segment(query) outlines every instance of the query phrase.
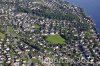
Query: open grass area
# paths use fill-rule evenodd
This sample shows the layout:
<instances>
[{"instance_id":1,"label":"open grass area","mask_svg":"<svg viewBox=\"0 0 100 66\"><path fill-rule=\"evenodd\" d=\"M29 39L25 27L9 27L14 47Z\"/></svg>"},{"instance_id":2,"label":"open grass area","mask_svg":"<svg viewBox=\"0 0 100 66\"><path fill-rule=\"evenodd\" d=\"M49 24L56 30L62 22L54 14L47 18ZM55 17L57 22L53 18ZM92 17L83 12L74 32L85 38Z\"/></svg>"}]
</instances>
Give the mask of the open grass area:
<instances>
[{"instance_id":1,"label":"open grass area","mask_svg":"<svg viewBox=\"0 0 100 66\"><path fill-rule=\"evenodd\" d=\"M0 33L0 37L1 39L5 38L5 36L1 31Z\"/></svg>"},{"instance_id":2,"label":"open grass area","mask_svg":"<svg viewBox=\"0 0 100 66\"><path fill-rule=\"evenodd\" d=\"M34 58L32 58L32 62L34 63L38 63L40 61L38 59Z\"/></svg>"},{"instance_id":3,"label":"open grass area","mask_svg":"<svg viewBox=\"0 0 100 66\"><path fill-rule=\"evenodd\" d=\"M65 44L65 38L64 40L61 36L57 35L49 35L51 36L47 36L46 39L47 40L49 44Z\"/></svg>"},{"instance_id":4,"label":"open grass area","mask_svg":"<svg viewBox=\"0 0 100 66\"><path fill-rule=\"evenodd\" d=\"M35 28L38 29L41 27L37 24L35 24Z\"/></svg>"},{"instance_id":5,"label":"open grass area","mask_svg":"<svg viewBox=\"0 0 100 66\"><path fill-rule=\"evenodd\" d=\"M8 33L9 31L13 36L17 36L17 34L14 30L13 27L9 26L7 26Z\"/></svg>"},{"instance_id":6,"label":"open grass area","mask_svg":"<svg viewBox=\"0 0 100 66\"><path fill-rule=\"evenodd\" d=\"M85 32L85 37L88 38L92 37L92 33L88 31Z\"/></svg>"},{"instance_id":7,"label":"open grass area","mask_svg":"<svg viewBox=\"0 0 100 66\"><path fill-rule=\"evenodd\" d=\"M63 63L61 64L55 64L55 66L60 66L58 65L64 66L68 66L68 64L67 63Z\"/></svg>"}]
</instances>

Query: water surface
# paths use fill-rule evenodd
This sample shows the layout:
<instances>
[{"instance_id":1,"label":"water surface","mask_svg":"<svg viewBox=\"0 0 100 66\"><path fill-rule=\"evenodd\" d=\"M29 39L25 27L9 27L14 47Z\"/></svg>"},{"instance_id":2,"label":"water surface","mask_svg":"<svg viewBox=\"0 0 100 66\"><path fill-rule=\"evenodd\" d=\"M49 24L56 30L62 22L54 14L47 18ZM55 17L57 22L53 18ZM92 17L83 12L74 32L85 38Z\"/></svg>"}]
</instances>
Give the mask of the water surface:
<instances>
[{"instance_id":1,"label":"water surface","mask_svg":"<svg viewBox=\"0 0 100 66\"><path fill-rule=\"evenodd\" d=\"M91 16L91 17L94 21L98 30L100 31L100 0L64 0L70 2L71 3L84 9L84 10L87 15L87 16Z\"/></svg>"}]
</instances>

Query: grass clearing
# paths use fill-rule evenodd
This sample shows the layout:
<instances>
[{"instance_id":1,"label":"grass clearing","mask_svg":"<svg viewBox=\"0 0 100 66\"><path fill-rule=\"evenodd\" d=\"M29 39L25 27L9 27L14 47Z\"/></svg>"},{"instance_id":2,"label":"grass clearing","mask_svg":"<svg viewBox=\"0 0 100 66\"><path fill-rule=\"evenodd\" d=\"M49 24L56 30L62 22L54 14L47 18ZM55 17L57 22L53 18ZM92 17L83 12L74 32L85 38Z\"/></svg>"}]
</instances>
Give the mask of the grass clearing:
<instances>
[{"instance_id":1,"label":"grass clearing","mask_svg":"<svg viewBox=\"0 0 100 66\"><path fill-rule=\"evenodd\" d=\"M65 44L65 39L64 39L59 35L49 35L51 36L47 36L46 39L47 40L49 44Z\"/></svg>"},{"instance_id":2,"label":"grass clearing","mask_svg":"<svg viewBox=\"0 0 100 66\"><path fill-rule=\"evenodd\" d=\"M5 38L5 33L4 35L1 31L0 33L0 37L1 39Z\"/></svg>"},{"instance_id":3,"label":"grass clearing","mask_svg":"<svg viewBox=\"0 0 100 66\"><path fill-rule=\"evenodd\" d=\"M38 63L40 61L36 58L32 58L32 62L34 63Z\"/></svg>"},{"instance_id":4,"label":"grass clearing","mask_svg":"<svg viewBox=\"0 0 100 66\"><path fill-rule=\"evenodd\" d=\"M14 31L13 27L9 26L7 26L7 28L8 32L9 32L14 36L18 36L16 32Z\"/></svg>"},{"instance_id":5,"label":"grass clearing","mask_svg":"<svg viewBox=\"0 0 100 66\"><path fill-rule=\"evenodd\" d=\"M88 38L92 37L92 33L88 31L85 32L85 37Z\"/></svg>"},{"instance_id":6,"label":"grass clearing","mask_svg":"<svg viewBox=\"0 0 100 66\"><path fill-rule=\"evenodd\" d=\"M41 27L37 24L35 24L35 28L38 29Z\"/></svg>"}]
</instances>

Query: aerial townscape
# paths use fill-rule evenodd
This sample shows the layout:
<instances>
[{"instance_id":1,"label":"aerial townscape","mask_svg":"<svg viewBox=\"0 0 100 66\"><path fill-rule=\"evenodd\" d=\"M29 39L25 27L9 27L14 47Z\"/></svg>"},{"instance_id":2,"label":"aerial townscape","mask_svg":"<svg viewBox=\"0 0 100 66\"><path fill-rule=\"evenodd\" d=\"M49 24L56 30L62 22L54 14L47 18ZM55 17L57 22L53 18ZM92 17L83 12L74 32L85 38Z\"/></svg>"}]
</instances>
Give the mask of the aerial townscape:
<instances>
[{"instance_id":1,"label":"aerial townscape","mask_svg":"<svg viewBox=\"0 0 100 66\"><path fill-rule=\"evenodd\" d=\"M100 35L97 30L94 22L90 17L86 16L83 9L77 6L75 6L71 4L68 2L60 0L0 0L0 66L96 66L100 64ZM58 62L56 61L61 59L63 58L62 62L63 61L66 60L67 62L68 63ZM50 59L57 59L53 62L49 62ZM72 60L73 61L68 62L68 58ZM81 60L79 59L80 57L81 59Z\"/></svg>"}]
</instances>

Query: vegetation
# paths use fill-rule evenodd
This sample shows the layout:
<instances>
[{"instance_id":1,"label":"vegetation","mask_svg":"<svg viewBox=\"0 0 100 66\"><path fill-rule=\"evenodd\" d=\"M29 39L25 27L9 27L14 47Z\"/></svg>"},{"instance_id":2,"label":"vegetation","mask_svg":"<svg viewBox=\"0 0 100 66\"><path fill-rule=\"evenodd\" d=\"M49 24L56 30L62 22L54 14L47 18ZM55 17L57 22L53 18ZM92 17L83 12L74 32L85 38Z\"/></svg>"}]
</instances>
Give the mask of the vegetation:
<instances>
[{"instance_id":1,"label":"vegetation","mask_svg":"<svg viewBox=\"0 0 100 66\"><path fill-rule=\"evenodd\" d=\"M65 44L65 38L64 40L61 36L57 35L50 35L52 36L47 36L46 39L47 40L49 44Z\"/></svg>"},{"instance_id":2,"label":"vegetation","mask_svg":"<svg viewBox=\"0 0 100 66\"><path fill-rule=\"evenodd\" d=\"M32 10L28 9L18 6L16 11L19 12L20 12L28 13Z\"/></svg>"},{"instance_id":3,"label":"vegetation","mask_svg":"<svg viewBox=\"0 0 100 66\"><path fill-rule=\"evenodd\" d=\"M32 62L34 63L38 63L40 61L38 59L34 58L32 58Z\"/></svg>"},{"instance_id":4,"label":"vegetation","mask_svg":"<svg viewBox=\"0 0 100 66\"><path fill-rule=\"evenodd\" d=\"M4 59L2 65L4 66L8 66L8 65Z\"/></svg>"},{"instance_id":5,"label":"vegetation","mask_svg":"<svg viewBox=\"0 0 100 66\"><path fill-rule=\"evenodd\" d=\"M35 24L35 28L38 29L41 27L37 24Z\"/></svg>"},{"instance_id":6,"label":"vegetation","mask_svg":"<svg viewBox=\"0 0 100 66\"><path fill-rule=\"evenodd\" d=\"M68 66L67 63L62 63L60 64L55 64L55 66Z\"/></svg>"},{"instance_id":7,"label":"vegetation","mask_svg":"<svg viewBox=\"0 0 100 66\"><path fill-rule=\"evenodd\" d=\"M37 24L35 24L35 30L36 28L35 33L39 34L37 33L40 33L40 26Z\"/></svg>"},{"instance_id":8,"label":"vegetation","mask_svg":"<svg viewBox=\"0 0 100 66\"><path fill-rule=\"evenodd\" d=\"M64 14L56 11L57 12L53 12L42 10L33 10L32 13L41 17L43 17L51 19L63 20L67 20L71 21L76 20L78 21L79 20L77 16L72 14L73 13L68 13Z\"/></svg>"},{"instance_id":9,"label":"vegetation","mask_svg":"<svg viewBox=\"0 0 100 66\"><path fill-rule=\"evenodd\" d=\"M7 26L8 33L9 31L13 36L17 36L17 34L14 30L12 26Z\"/></svg>"},{"instance_id":10,"label":"vegetation","mask_svg":"<svg viewBox=\"0 0 100 66\"><path fill-rule=\"evenodd\" d=\"M5 38L5 36L1 31L0 34L0 38Z\"/></svg>"},{"instance_id":11,"label":"vegetation","mask_svg":"<svg viewBox=\"0 0 100 66\"><path fill-rule=\"evenodd\" d=\"M88 31L86 33L85 31L85 36L86 38L90 38L92 35L92 33Z\"/></svg>"},{"instance_id":12,"label":"vegetation","mask_svg":"<svg viewBox=\"0 0 100 66\"><path fill-rule=\"evenodd\" d=\"M38 16L47 18L52 19L62 20L66 20L73 21L74 20L79 21L79 18L75 15L71 13L63 13L59 11L54 10L56 11L54 11L49 9L50 8L44 7L41 6L41 11L40 9L32 10L24 8L19 6L17 9L18 12L31 13L34 15L37 15Z\"/></svg>"}]
</instances>

